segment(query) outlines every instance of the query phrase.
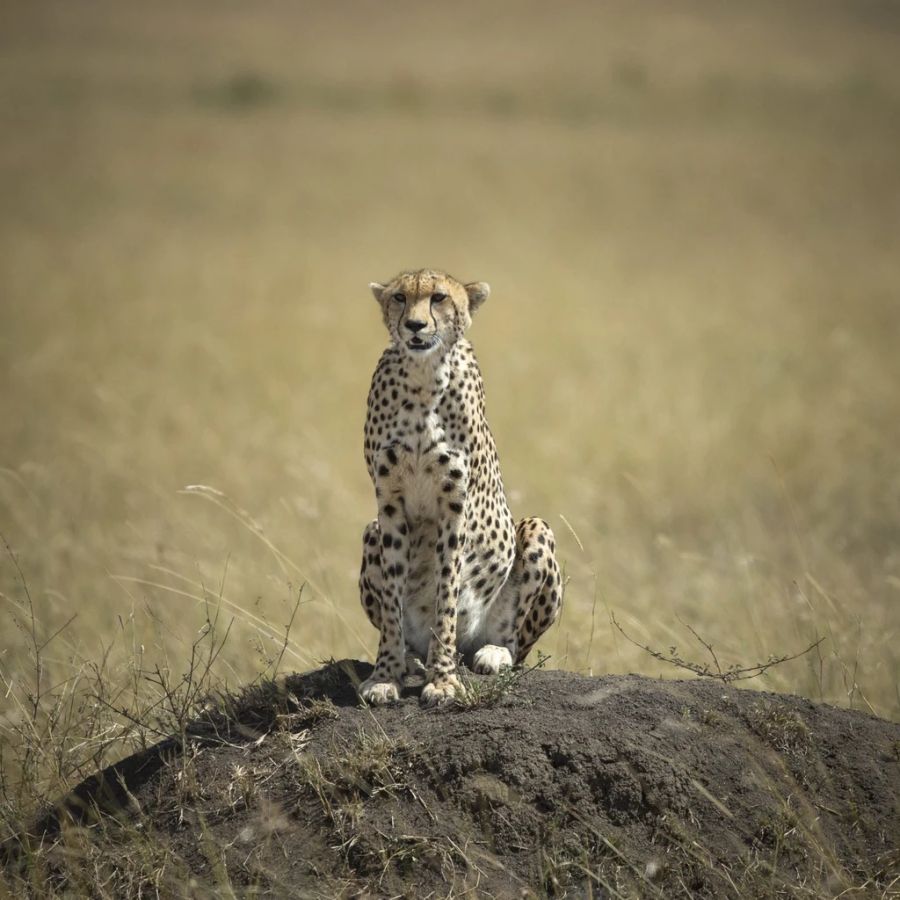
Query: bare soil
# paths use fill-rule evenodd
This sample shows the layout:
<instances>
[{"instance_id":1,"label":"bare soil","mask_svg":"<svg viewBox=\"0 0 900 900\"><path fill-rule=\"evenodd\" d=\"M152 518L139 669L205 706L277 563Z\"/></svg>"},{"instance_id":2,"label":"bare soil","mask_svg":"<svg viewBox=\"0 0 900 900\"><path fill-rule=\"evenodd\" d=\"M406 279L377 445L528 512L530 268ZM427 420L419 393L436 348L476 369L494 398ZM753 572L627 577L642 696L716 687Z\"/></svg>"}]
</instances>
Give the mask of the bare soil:
<instances>
[{"instance_id":1,"label":"bare soil","mask_svg":"<svg viewBox=\"0 0 900 900\"><path fill-rule=\"evenodd\" d=\"M173 894L325 897L734 896L888 896L900 872L900 725L867 715L788 696L741 690L708 680L665 681L633 676L587 677L559 671L530 671L510 686L473 676L470 706L422 710L413 692L394 707L361 708L353 686L371 671L367 664L343 660L313 672L258 686L224 702L193 726L187 739L172 738L111 768L85 783L33 828L27 846L88 847L125 895L138 889L123 875L141 840L166 849ZM6 843L7 866L23 858L21 843ZM68 857L62 852L54 874L64 891Z\"/></svg>"}]
</instances>

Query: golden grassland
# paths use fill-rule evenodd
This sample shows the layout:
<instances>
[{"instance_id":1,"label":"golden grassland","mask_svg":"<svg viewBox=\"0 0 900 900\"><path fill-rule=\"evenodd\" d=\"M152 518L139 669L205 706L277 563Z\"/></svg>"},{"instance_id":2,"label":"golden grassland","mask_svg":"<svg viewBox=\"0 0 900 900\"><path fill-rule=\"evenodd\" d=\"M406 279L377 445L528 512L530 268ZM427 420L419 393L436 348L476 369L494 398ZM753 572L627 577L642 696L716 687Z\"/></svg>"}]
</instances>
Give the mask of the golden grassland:
<instances>
[{"instance_id":1,"label":"golden grassland","mask_svg":"<svg viewBox=\"0 0 900 900\"><path fill-rule=\"evenodd\" d=\"M435 266L494 286L470 333L486 378L488 409L514 514L542 514L555 529L568 582L563 618L542 644L553 665L585 672L676 673L622 638L609 614L638 642L704 662L708 656L686 625L713 646L723 666L761 661L824 640L815 651L769 671L756 685L900 717L900 252L900 11L878 2L472 4L9 3L0 14L0 531L10 547L0 563L0 739L11 743L35 687L34 648L40 648L42 689L75 705L87 667L137 693L140 671L184 670L210 605L232 629L215 666L235 686L272 666L295 608L282 667L303 670L328 657L372 657L377 639L358 606L356 579L362 529L375 510L360 448L367 387L386 337L366 284L406 267Z\"/></svg>"}]
</instances>

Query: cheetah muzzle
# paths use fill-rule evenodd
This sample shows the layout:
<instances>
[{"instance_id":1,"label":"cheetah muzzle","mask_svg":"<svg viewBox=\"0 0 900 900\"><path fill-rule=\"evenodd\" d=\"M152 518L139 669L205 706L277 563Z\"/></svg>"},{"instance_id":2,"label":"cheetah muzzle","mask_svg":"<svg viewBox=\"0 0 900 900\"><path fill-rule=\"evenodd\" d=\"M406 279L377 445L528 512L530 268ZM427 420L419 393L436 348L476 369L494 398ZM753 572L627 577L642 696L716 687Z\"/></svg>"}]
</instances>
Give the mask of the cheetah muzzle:
<instances>
[{"instance_id":1,"label":"cheetah muzzle","mask_svg":"<svg viewBox=\"0 0 900 900\"><path fill-rule=\"evenodd\" d=\"M404 683L424 678L421 699L427 706L452 700L458 691L457 658L459 654L476 672L491 673L522 662L536 641L558 617L563 596L552 530L537 517L514 522L505 495L495 443L486 421L482 378L471 344L464 338L473 314L489 297L489 286L482 282L463 284L439 270L403 272L386 284L371 284L391 340L376 367L368 398L364 448L368 472L374 484L378 516L364 530L360 589L363 608L380 635L374 672L358 689L363 700L374 705L397 701Z\"/></svg>"}]
</instances>

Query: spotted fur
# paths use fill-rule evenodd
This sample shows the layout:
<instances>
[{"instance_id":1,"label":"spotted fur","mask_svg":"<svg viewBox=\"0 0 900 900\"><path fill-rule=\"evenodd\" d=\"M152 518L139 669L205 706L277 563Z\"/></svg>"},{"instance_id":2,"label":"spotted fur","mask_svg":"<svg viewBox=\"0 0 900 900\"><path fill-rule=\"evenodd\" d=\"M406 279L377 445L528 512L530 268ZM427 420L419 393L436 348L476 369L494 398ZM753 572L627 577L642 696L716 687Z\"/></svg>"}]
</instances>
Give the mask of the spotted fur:
<instances>
[{"instance_id":1,"label":"spotted fur","mask_svg":"<svg viewBox=\"0 0 900 900\"><path fill-rule=\"evenodd\" d=\"M474 311L489 297L489 286L481 282L462 284L439 270L404 272L386 284L371 284L392 341L377 365L369 393L365 433L365 461L375 487L378 516L364 530L360 590L364 611L381 635L374 672L360 687L361 698L373 704L397 700L405 674L425 661L422 701L429 705L451 699L458 688L457 657L460 653L477 672L492 672L523 661L533 644L557 618L563 598L552 530L540 519L528 518L514 524L505 496L496 448L485 417L483 380L471 346L464 336Z\"/></svg>"}]
</instances>

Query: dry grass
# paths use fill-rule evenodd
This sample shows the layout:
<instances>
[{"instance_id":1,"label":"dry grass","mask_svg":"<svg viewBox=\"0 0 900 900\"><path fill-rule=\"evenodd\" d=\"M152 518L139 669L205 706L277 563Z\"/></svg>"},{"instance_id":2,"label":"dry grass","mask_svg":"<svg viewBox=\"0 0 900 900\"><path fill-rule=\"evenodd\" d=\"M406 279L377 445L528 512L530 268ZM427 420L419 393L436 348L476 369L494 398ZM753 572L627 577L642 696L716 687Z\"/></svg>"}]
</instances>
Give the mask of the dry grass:
<instances>
[{"instance_id":1,"label":"dry grass","mask_svg":"<svg viewBox=\"0 0 900 900\"><path fill-rule=\"evenodd\" d=\"M493 283L494 294L472 327L513 510L552 521L569 581L563 620L542 645L556 666L595 672L670 671L619 637L609 611L643 644L692 645L689 622L729 666L797 651L824 635L817 653L768 672L759 684L898 717L900 595L900 318L899 13L888 3L799 1L792 4L536 3L289 6L280 4L12 3L0 15L0 397L0 528L28 579L34 623L11 555L2 559L1 740L15 744L34 693L33 649L43 651L39 679L47 704L90 704L82 683L90 660L122 691L142 692L142 673L185 671L209 602L221 599L220 627L234 617L231 638L213 662L220 677L236 685L274 667L302 669L325 657L372 655L377 640L357 605L359 536L374 507L360 451L365 393L385 336L365 284L405 266L434 265ZM99 759L117 747L115 730L90 737Z\"/></svg>"}]
</instances>

